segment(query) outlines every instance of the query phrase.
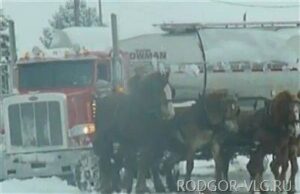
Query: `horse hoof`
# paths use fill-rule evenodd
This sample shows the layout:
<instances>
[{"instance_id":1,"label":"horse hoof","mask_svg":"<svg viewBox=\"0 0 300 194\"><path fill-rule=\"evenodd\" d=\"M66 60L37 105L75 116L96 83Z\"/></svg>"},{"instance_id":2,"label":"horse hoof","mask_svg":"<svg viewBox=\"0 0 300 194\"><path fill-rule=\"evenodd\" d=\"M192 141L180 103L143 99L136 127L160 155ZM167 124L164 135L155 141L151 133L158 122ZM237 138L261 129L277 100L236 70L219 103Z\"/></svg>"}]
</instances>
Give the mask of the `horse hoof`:
<instances>
[{"instance_id":1,"label":"horse hoof","mask_svg":"<svg viewBox=\"0 0 300 194\"><path fill-rule=\"evenodd\" d=\"M162 185L158 185L160 186L155 187L155 191L158 193L165 193L166 191L164 186Z\"/></svg>"},{"instance_id":2,"label":"horse hoof","mask_svg":"<svg viewBox=\"0 0 300 194\"><path fill-rule=\"evenodd\" d=\"M104 188L104 187L100 189L100 193L109 194L113 193L113 189L111 188Z\"/></svg>"},{"instance_id":3,"label":"horse hoof","mask_svg":"<svg viewBox=\"0 0 300 194\"><path fill-rule=\"evenodd\" d=\"M289 194L295 194L295 190L291 190L291 191L286 192Z\"/></svg>"},{"instance_id":4,"label":"horse hoof","mask_svg":"<svg viewBox=\"0 0 300 194\"><path fill-rule=\"evenodd\" d=\"M151 190L146 186L142 186L144 187L136 187L135 192L140 194L145 193L151 193Z\"/></svg>"}]
</instances>

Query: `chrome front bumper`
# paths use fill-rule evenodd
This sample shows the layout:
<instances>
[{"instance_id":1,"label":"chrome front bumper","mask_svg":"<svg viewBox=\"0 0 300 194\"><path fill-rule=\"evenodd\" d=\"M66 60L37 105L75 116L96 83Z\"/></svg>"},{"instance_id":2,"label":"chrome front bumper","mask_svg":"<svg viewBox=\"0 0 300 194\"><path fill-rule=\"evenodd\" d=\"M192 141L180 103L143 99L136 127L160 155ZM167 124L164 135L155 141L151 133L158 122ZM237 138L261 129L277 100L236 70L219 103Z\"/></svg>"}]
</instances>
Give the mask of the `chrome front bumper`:
<instances>
[{"instance_id":1,"label":"chrome front bumper","mask_svg":"<svg viewBox=\"0 0 300 194\"><path fill-rule=\"evenodd\" d=\"M48 152L13 154L8 154L4 152L0 152L0 180L4 180L13 178L22 179L34 177L46 177L53 176L66 177L73 174L74 168L80 158L83 154L87 154L92 152L92 148L83 148L81 149L73 149L59 150Z\"/></svg>"}]
</instances>

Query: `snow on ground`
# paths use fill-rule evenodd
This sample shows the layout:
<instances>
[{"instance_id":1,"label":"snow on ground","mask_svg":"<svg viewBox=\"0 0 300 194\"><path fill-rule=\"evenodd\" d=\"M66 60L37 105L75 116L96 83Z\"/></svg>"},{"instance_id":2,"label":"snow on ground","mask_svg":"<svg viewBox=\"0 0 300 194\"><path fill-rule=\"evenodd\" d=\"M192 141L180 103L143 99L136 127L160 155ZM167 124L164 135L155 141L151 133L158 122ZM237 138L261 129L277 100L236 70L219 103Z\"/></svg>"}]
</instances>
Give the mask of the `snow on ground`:
<instances>
[{"instance_id":1,"label":"snow on ground","mask_svg":"<svg viewBox=\"0 0 300 194\"><path fill-rule=\"evenodd\" d=\"M15 194L28 193L32 194L53 193L61 194L63 193L65 194L70 193L75 194L81 192L76 187L68 185L67 182L60 179L56 177L52 177L50 178L35 178L24 180L20 180L14 179L5 181L0 183L0 193L5 194L11 193Z\"/></svg>"},{"instance_id":2,"label":"snow on ground","mask_svg":"<svg viewBox=\"0 0 300 194\"><path fill-rule=\"evenodd\" d=\"M0 183L0 193L7 194L19 194L23 193L38 194L50 193L54 194L63 194L73 193L77 194L81 193L77 188L73 186L67 185L67 182L55 177L49 178L35 178L24 180L18 180L14 179L5 181ZM248 161L248 158L243 156L239 156L231 162L230 167L230 177L236 180L242 181L243 180L248 180L249 178L248 174L246 170L246 165ZM194 178L198 179L203 177L207 177L206 181L207 180L211 180L214 175L214 163L212 160L208 161L201 160L203 161L196 161L193 173L196 177ZM296 181L297 185L297 191L300 191L300 173L298 173ZM266 179L272 179L272 177L269 167L266 173ZM269 166L270 158L269 156L265 161L265 165ZM179 165L183 170L185 167L185 163L183 162ZM298 158L298 163L300 163L300 158ZM185 173L182 170L181 173Z\"/></svg>"},{"instance_id":3,"label":"snow on ground","mask_svg":"<svg viewBox=\"0 0 300 194\"><path fill-rule=\"evenodd\" d=\"M194 175L209 175L213 173L214 173L214 161L212 160L207 161L205 160L198 160L194 162L194 169L192 173ZM186 162L184 161L185 162L180 162L179 167L181 176L182 174L183 176L186 172Z\"/></svg>"}]
</instances>

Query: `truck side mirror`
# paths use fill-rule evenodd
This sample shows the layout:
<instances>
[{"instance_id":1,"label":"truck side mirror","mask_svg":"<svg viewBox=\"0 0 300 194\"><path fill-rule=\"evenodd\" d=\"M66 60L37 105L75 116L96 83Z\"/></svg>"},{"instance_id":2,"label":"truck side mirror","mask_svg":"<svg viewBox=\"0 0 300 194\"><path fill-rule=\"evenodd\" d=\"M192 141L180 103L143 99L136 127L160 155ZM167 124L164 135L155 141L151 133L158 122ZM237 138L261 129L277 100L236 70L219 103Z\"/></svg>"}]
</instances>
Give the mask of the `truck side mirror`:
<instances>
[{"instance_id":1,"label":"truck side mirror","mask_svg":"<svg viewBox=\"0 0 300 194\"><path fill-rule=\"evenodd\" d=\"M95 87L97 97L104 97L108 95L112 92L112 86L110 82L103 80L100 79L99 81L98 79L95 85L96 89Z\"/></svg>"}]
</instances>

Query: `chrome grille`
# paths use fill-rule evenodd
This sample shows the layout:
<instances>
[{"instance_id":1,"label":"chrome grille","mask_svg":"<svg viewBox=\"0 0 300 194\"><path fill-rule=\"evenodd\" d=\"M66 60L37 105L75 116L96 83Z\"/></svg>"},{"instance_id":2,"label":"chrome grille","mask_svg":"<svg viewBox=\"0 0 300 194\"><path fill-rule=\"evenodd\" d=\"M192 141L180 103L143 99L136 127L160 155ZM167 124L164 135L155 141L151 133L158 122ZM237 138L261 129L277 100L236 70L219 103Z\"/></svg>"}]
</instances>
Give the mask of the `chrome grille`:
<instances>
[{"instance_id":1,"label":"chrome grille","mask_svg":"<svg viewBox=\"0 0 300 194\"><path fill-rule=\"evenodd\" d=\"M62 125L61 117L60 106L59 102L55 101L50 101L44 102L35 102L16 104L10 105L8 108L9 116L10 136L11 146L33 147L54 146L58 146L63 144Z\"/></svg>"}]
</instances>

